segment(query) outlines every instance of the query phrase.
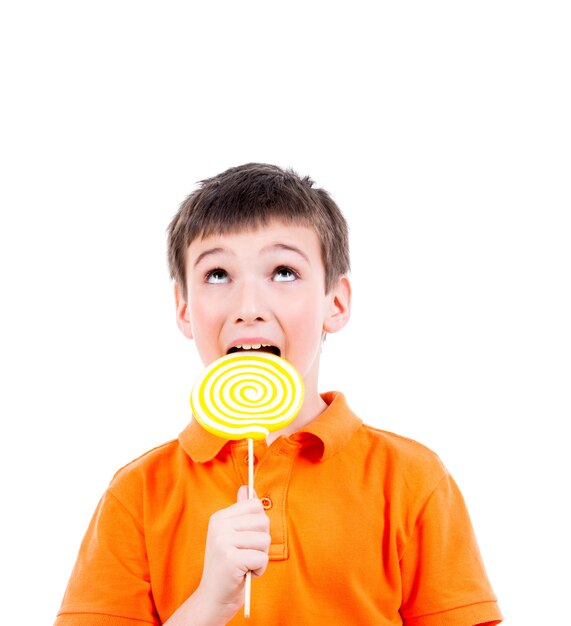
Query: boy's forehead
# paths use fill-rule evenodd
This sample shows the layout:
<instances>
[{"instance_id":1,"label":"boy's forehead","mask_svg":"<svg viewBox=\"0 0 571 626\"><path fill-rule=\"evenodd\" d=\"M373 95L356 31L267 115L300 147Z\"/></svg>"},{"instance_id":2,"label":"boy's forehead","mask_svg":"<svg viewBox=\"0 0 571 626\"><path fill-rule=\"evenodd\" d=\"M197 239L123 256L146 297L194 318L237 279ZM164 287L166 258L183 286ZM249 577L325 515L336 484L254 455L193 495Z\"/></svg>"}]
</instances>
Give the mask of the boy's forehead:
<instances>
[{"instance_id":1,"label":"boy's forehead","mask_svg":"<svg viewBox=\"0 0 571 626\"><path fill-rule=\"evenodd\" d=\"M197 255L201 255L205 249L210 248L217 251L233 252L247 250L251 252L260 252L289 247L296 248L310 256L316 253L320 255L320 243L317 234L311 225L290 224L279 221L273 221L266 224L262 224L254 228L242 228L219 234L214 234L201 237L194 240L190 243L187 253L189 259Z\"/></svg>"}]
</instances>

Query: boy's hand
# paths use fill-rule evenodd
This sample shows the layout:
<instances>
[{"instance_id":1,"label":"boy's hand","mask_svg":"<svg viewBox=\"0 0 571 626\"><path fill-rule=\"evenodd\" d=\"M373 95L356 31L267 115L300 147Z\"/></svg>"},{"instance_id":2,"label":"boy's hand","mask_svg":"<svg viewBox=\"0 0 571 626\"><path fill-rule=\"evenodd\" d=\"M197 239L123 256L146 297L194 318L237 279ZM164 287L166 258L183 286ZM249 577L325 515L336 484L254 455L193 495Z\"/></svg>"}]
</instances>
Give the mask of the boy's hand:
<instances>
[{"instance_id":1,"label":"boy's hand","mask_svg":"<svg viewBox=\"0 0 571 626\"><path fill-rule=\"evenodd\" d=\"M269 520L259 499L247 500L247 487L240 487L237 503L212 515L209 525L206 546L203 574L199 589L215 603L225 606L232 605L237 610L243 605L244 597L245 575L250 570L253 576L262 576L268 564L268 555L271 539L269 532Z\"/></svg>"},{"instance_id":2,"label":"boy's hand","mask_svg":"<svg viewBox=\"0 0 571 626\"><path fill-rule=\"evenodd\" d=\"M167 620L168 626L185 623L192 616L192 624L226 624L244 604L245 575L250 570L253 577L262 575L266 569L271 538L269 532L269 520L259 499L248 500L246 487L240 487L237 503L212 515L209 522L202 579L194 594Z\"/></svg>"}]
</instances>

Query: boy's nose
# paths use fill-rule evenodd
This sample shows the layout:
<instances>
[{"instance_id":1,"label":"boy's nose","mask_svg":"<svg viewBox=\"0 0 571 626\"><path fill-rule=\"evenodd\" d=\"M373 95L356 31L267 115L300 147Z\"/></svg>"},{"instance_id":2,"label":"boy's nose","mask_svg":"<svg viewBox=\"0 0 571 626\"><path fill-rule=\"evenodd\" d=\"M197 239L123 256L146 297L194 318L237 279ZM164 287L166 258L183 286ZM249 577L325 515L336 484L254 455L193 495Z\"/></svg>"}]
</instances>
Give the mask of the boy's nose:
<instances>
[{"instance_id":1,"label":"boy's nose","mask_svg":"<svg viewBox=\"0 0 571 626\"><path fill-rule=\"evenodd\" d=\"M266 304L259 288L251 283L248 283L241 286L237 298L234 315L234 323L248 323L266 321L268 316Z\"/></svg>"}]
</instances>

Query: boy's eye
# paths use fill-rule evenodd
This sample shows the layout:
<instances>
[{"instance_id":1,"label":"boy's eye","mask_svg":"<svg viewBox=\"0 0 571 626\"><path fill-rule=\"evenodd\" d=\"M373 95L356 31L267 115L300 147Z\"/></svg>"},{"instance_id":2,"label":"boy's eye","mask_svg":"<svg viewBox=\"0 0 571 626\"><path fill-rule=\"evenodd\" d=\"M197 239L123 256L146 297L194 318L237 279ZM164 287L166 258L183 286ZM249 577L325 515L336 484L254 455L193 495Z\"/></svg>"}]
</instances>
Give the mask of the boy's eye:
<instances>
[{"instance_id":1,"label":"boy's eye","mask_svg":"<svg viewBox=\"0 0 571 626\"><path fill-rule=\"evenodd\" d=\"M288 282L295 281L299 276L295 271L288 267L278 267L274 272L274 281L279 282Z\"/></svg>"},{"instance_id":2,"label":"boy's eye","mask_svg":"<svg viewBox=\"0 0 571 626\"><path fill-rule=\"evenodd\" d=\"M225 283L229 282L229 278L227 272L222 269L218 268L208 272L206 275L206 282L212 284L218 284Z\"/></svg>"}]
</instances>

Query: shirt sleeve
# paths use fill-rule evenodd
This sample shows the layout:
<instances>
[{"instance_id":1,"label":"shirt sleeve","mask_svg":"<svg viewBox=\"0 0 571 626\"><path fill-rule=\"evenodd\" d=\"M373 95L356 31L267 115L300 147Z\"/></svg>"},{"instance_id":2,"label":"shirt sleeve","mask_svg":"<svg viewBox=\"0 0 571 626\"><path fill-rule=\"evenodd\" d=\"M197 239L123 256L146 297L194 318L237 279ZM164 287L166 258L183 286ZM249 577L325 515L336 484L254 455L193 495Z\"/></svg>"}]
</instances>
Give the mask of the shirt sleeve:
<instances>
[{"instance_id":1,"label":"shirt sleeve","mask_svg":"<svg viewBox=\"0 0 571 626\"><path fill-rule=\"evenodd\" d=\"M420 510L413 528L412 533L404 548L401 559L401 575L403 590L401 613L405 626L473 626L484 624L491 626L500 623L502 619L495 596L489 583L462 495L451 476L445 473Z\"/></svg>"},{"instance_id":2,"label":"shirt sleeve","mask_svg":"<svg viewBox=\"0 0 571 626\"><path fill-rule=\"evenodd\" d=\"M77 560L54 626L139 626L151 624L155 626L159 624L152 596L144 533L140 523L113 494L107 491L98 505L82 543Z\"/></svg>"}]
</instances>

